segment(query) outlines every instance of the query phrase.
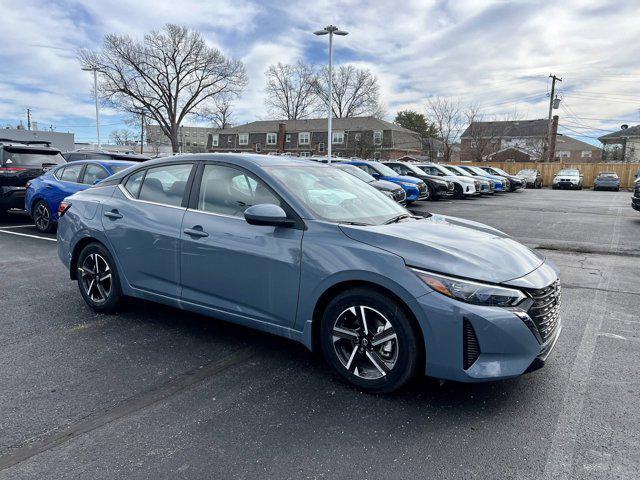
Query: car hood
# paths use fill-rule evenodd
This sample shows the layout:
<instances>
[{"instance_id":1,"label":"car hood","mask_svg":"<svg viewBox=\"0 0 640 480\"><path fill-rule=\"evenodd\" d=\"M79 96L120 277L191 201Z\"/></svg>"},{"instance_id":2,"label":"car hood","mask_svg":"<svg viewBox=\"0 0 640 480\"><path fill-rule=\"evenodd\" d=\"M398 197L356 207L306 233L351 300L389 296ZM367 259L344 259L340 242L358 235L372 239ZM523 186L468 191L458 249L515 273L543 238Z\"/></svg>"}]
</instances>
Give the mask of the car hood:
<instances>
[{"instance_id":1,"label":"car hood","mask_svg":"<svg viewBox=\"0 0 640 480\"><path fill-rule=\"evenodd\" d=\"M387 176L381 176L380 179L388 181L396 182L400 182L414 184L418 184L423 182L419 179L414 177L406 176L397 176L393 177Z\"/></svg>"},{"instance_id":2,"label":"car hood","mask_svg":"<svg viewBox=\"0 0 640 480\"><path fill-rule=\"evenodd\" d=\"M385 250L401 256L407 265L431 271L495 283L502 283L525 275L538 268L544 261L544 257L531 250L500 231L483 224L459 218L440 215L433 215L427 218L387 225L373 226L354 226L340 225L341 230L350 238Z\"/></svg>"},{"instance_id":3,"label":"car hood","mask_svg":"<svg viewBox=\"0 0 640 480\"><path fill-rule=\"evenodd\" d=\"M459 182L472 184L474 183L474 179L470 177L451 175L450 176L446 176L440 177L438 178L443 178L452 181L459 181Z\"/></svg>"},{"instance_id":4,"label":"car hood","mask_svg":"<svg viewBox=\"0 0 640 480\"><path fill-rule=\"evenodd\" d=\"M369 184L380 190L387 191L393 191L400 190L403 188L396 183L395 183L383 180L375 180Z\"/></svg>"}]
</instances>

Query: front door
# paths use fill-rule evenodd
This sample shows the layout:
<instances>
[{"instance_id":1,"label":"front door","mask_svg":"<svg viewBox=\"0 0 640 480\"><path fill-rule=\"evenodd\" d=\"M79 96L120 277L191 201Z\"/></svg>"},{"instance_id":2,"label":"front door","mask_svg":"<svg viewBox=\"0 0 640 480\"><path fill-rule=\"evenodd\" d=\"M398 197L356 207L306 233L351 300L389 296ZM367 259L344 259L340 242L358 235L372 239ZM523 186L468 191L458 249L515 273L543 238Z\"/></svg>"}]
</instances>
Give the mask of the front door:
<instances>
[{"instance_id":1,"label":"front door","mask_svg":"<svg viewBox=\"0 0 640 480\"><path fill-rule=\"evenodd\" d=\"M203 169L197 192L195 208L186 211L183 222L181 249L182 299L191 303L220 310L252 320L258 320L293 328L296 312L300 277L301 245L303 232L300 228L260 226L250 225L244 220L244 210L252 205L268 203L282 205L282 201L256 176L235 167L219 164L206 164Z\"/></svg>"},{"instance_id":2,"label":"front door","mask_svg":"<svg viewBox=\"0 0 640 480\"><path fill-rule=\"evenodd\" d=\"M175 299L179 297L180 270L179 265L180 231L183 217L186 209L183 205L183 198L188 195L187 186L193 164L189 163L163 165L134 172L115 192L113 196L104 202L102 208L102 221L105 233L115 253L123 274L130 285L135 288Z\"/></svg>"}]
</instances>

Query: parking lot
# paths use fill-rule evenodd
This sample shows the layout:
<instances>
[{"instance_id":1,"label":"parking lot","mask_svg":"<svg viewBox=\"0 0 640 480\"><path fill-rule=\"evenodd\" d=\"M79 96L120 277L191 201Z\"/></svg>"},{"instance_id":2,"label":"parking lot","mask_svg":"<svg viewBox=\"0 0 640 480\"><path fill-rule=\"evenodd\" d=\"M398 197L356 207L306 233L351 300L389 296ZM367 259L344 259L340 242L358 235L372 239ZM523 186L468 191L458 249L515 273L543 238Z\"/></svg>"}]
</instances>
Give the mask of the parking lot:
<instances>
[{"instance_id":1,"label":"parking lot","mask_svg":"<svg viewBox=\"0 0 640 480\"><path fill-rule=\"evenodd\" d=\"M19 213L4 219L0 225L0 479L45 478L463 478L585 478L637 478L640 467L640 317L640 214L630 208L630 192L556 191L544 188L460 201L423 202L412 209L417 213L428 211L467 218L494 226L553 259L560 266L563 285L563 333L545 368L513 380L471 385L420 378L398 394L385 396L366 395L338 380L318 356L287 340L155 304L133 301L118 315L98 315L88 308L57 257L55 236L39 234Z\"/></svg>"}]
</instances>

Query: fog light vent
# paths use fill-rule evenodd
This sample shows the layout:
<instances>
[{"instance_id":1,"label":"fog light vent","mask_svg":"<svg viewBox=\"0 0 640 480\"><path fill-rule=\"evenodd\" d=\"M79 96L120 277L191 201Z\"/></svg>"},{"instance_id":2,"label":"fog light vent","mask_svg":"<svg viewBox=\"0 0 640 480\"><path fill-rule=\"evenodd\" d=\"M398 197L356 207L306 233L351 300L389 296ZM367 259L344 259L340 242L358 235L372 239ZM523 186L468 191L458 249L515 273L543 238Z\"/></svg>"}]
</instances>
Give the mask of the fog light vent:
<instances>
[{"instance_id":1,"label":"fog light vent","mask_svg":"<svg viewBox=\"0 0 640 480\"><path fill-rule=\"evenodd\" d=\"M465 318L463 321L463 368L466 370L470 368L480 355L480 347L472 324Z\"/></svg>"}]
</instances>

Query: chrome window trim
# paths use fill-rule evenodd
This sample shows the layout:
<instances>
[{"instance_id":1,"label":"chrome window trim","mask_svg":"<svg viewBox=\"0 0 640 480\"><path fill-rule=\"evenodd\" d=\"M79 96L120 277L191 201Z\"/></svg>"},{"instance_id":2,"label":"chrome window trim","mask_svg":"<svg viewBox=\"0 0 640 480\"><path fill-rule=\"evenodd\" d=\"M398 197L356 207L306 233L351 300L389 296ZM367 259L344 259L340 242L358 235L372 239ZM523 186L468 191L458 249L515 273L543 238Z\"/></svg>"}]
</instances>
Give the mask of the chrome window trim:
<instances>
[{"instance_id":1,"label":"chrome window trim","mask_svg":"<svg viewBox=\"0 0 640 480\"><path fill-rule=\"evenodd\" d=\"M124 195L128 199L132 201L148 204L172 208L184 211L187 209L181 206L177 206L155 202L144 200L139 199L132 197L130 193L121 185L123 184L118 184L117 186ZM183 195L184 197L184 192Z\"/></svg>"},{"instance_id":2,"label":"chrome window trim","mask_svg":"<svg viewBox=\"0 0 640 480\"><path fill-rule=\"evenodd\" d=\"M212 212L207 211L198 209L190 208L185 209L190 212L196 213L200 213L218 217L228 218L240 220L246 222L246 220L244 216L239 217L237 216L230 215Z\"/></svg>"}]
</instances>

